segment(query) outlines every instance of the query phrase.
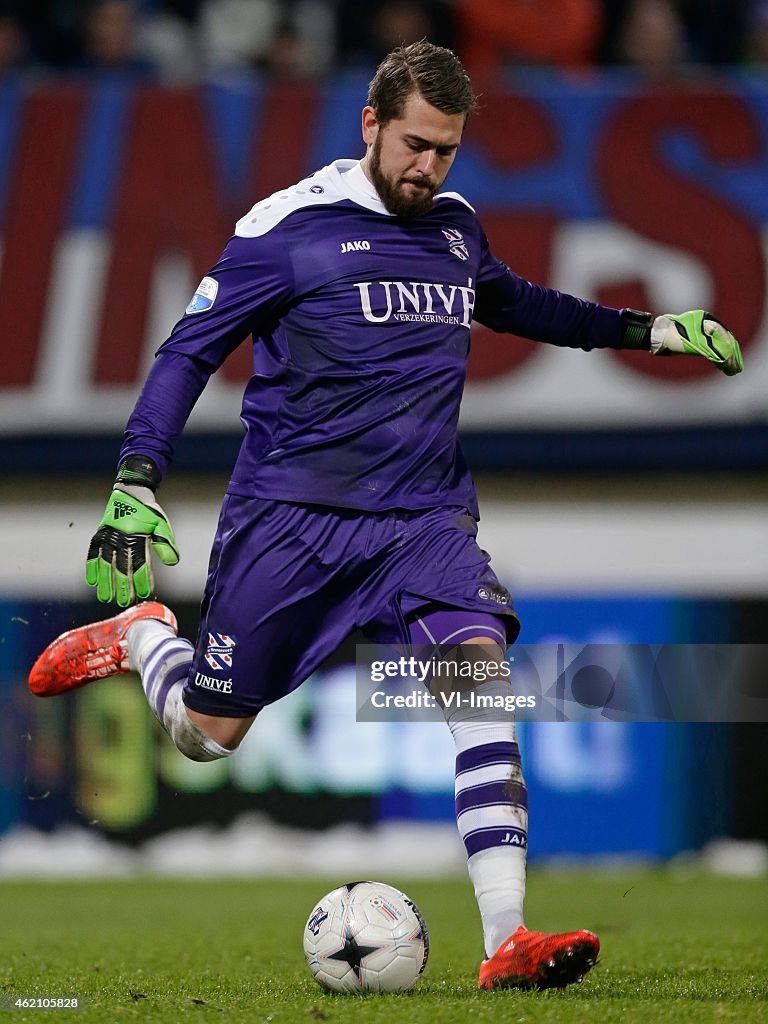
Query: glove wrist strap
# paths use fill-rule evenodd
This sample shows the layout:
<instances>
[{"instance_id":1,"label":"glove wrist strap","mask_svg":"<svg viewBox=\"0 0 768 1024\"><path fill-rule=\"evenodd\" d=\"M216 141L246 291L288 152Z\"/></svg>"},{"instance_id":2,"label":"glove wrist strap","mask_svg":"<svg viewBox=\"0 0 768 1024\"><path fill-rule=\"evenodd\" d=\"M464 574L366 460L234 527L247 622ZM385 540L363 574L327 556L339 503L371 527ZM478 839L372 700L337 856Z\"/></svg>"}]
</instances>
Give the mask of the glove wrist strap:
<instances>
[{"instance_id":1,"label":"glove wrist strap","mask_svg":"<svg viewBox=\"0 0 768 1024\"><path fill-rule=\"evenodd\" d=\"M145 456L135 455L129 455L121 462L115 480L115 485L148 487L153 493L161 482L160 472L151 459Z\"/></svg>"},{"instance_id":2,"label":"glove wrist strap","mask_svg":"<svg viewBox=\"0 0 768 1024\"><path fill-rule=\"evenodd\" d=\"M653 313L641 311L625 307L621 312L623 327L622 349L644 350L649 351L651 347L651 330L655 317Z\"/></svg>"}]
</instances>

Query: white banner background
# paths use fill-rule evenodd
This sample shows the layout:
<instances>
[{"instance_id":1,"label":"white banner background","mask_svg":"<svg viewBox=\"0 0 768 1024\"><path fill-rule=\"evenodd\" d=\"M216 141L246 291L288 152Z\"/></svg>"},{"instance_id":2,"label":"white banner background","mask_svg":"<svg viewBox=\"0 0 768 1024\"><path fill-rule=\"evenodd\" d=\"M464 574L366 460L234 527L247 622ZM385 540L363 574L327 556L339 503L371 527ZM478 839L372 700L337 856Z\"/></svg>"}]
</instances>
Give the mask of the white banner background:
<instances>
[{"instance_id":1,"label":"white banner background","mask_svg":"<svg viewBox=\"0 0 768 1024\"><path fill-rule=\"evenodd\" d=\"M694 424L768 423L768 314L745 358L745 373L729 380L714 370L701 379L684 383L649 378L620 363L610 352L585 353L542 344L535 355L512 373L466 386L461 425L472 429L619 428L649 425L676 427ZM33 387L0 391L0 431L7 434L96 431L121 432L142 383L123 387L95 386L92 380L96 331L102 306L110 242L101 232L81 230L64 235L59 243L46 309L42 351ZM709 272L689 254L654 243L612 222L563 222L556 237L551 285L567 292L591 299L600 287L631 275L643 278L656 310L672 312L711 306L712 290ZM196 281L186 260L170 254L156 264L143 355L143 378L156 350L188 302ZM237 431L242 386L213 377L190 419L190 430ZM515 344L501 336L487 335L477 344ZM13 344L13 339L0 339L0 350ZM764 249L768 254L768 232L764 233Z\"/></svg>"}]
</instances>

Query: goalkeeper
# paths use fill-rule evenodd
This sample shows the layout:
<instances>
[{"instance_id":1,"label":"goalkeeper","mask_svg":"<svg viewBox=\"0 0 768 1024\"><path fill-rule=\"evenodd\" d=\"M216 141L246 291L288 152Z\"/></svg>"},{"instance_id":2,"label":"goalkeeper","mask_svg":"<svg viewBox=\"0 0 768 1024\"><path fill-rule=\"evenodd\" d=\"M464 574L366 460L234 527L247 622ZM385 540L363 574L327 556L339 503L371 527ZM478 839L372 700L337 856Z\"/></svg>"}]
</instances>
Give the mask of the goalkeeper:
<instances>
[{"instance_id":1,"label":"goalkeeper","mask_svg":"<svg viewBox=\"0 0 768 1024\"><path fill-rule=\"evenodd\" d=\"M675 315L609 308L523 280L495 257L473 208L457 193L441 191L475 102L468 78L453 52L422 41L391 52L376 71L362 115L364 160L339 160L257 205L241 219L221 258L201 283L176 327L161 348L128 423L113 492L88 552L86 577L99 599L127 609L115 617L70 631L44 650L29 675L32 692L47 697L131 669L139 672L149 705L179 750L198 762L227 757L237 748L259 711L296 688L357 628L376 643L453 644L468 661L480 646L500 663L520 629L511 599L476 540L478 512L474 486L456 434L473 321L559 347L647 350L649 358L687 355L705 359L728 376L743 369L738 343L724 324L702 309ZM529 805L513 722L446 705L445 718L456 745L456 814L483 927L485 951L478 982L481 988L562 986L579 979L596 961L600 941L587 929L551 934L526 929L523 918ZM165 565L179 560L173 530L155 495L187 418L212 373L249 336L253 343L253 374L245 389L241 416L246 431L218 520L196 644L177 636L173 612L152 598L151 547ZM496 680L477 683L477 692L501 697L509 684L499 672Z\"/></svg>"}]
</instances>

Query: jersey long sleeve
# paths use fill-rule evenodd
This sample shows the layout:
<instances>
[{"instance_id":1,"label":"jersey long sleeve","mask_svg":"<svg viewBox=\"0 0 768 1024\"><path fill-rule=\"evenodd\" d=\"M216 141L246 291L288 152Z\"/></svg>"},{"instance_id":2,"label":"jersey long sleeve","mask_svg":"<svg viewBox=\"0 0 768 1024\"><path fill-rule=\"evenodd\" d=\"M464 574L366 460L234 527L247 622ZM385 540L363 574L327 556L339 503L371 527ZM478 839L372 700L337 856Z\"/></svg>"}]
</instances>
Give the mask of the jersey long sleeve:
<instances>
[{"instance_id":1,"label":"jersey long sleeve","mask_svg":"<svg viewBox=\"0 0 768 1024\"><path fill-rule=\"evenodd\" d=\"M499 274L478 283L474 319L495 331L515 334L529 339L588 351L594 348L621 348L623 344L623 327L621 311L563 293L528 281L515 274L501 262L495 261Z\"/></svg>"},{"instance_id":2,"label":"jersey long sleeve","mask_svg":"<svg viewBox=\"0 0 768 1024\"><path fill-rule=\"evenodd\" d=\"M172 456L174 445L208 380L233 350L249 336L259 337L280 314L282 306L290 297L290 264L282 258L279 228L269 246L255 246L236 236L230 239L219 261L203 281L183 317L175 326L169 338L160 348L126 428L121 455L140 454L151 457L163 475ZM204 317L215 306L217 315Z\"/></svg>"},{"instance_id":3,"label":"jersey long sleeve","mask_svg":"<svg viewBox=\"0 0 768 1024\"><path fill-rule=\"evenodd\" d=\"M494 257L474 211L458 194L443 193L426 216L408 221L389 215L353 161L337 161L308 179L261 202L242 218L219 261L202 281L185 314L162 345L127 426L121 455L149 455L164 473L179 434L208 379L235 347L251 338L252 375L245 389L240 415L245 434L229 486L229 493L368 510L456 505L477 513L474 488L458 439L458 415L465 381L472 318L493 329L559 345L586 349L622 346L621 312L524 281Z\"/></svg>"},{"instance_id":4,"label":"jersey long sleeve","mask_svg":"<svg viewBox=\"0 0 768 1024\"><path fill-rule=\"evenodd\" d=\"M211 372L203 363L192 357L173 352L159 352L145 382L134 410L126 427L120 458L133 454L149 456L158 468L160 475L164 476L169 462L172 458L175 444L197 400L208 382Z\"/></svg>"}]
</instances>

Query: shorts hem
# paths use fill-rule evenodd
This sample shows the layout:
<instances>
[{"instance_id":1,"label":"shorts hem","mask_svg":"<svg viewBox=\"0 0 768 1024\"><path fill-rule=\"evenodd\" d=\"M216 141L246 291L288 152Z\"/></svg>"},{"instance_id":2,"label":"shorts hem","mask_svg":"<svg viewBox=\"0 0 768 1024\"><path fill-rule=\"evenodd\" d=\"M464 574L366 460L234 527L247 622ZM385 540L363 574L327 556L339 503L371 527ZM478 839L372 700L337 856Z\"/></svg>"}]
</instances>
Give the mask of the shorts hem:
<instances>
[{"instance_id":1,"label":"shorts hem","mask_svg":"<svg viewBox=\"0 0 768 1024\"><path fill-rule=\"evenodd\" d=\"M189 700L190 696L194 698L200 695L188 693L185 688L182 692L182 700L185 706L201 714L217 717L243 718L257 715L265 705L257 707L245 708L241 705L227 706L220 703L193 700Z\"/></svg>"},{"instance_id":2,"label":"shorts hem","mask_svg":"<svg viewBox=\"0 0 768 1024\"><path fill-rule=\"evenodd\" d=\"M398 601L401 613L405 616L409 616L421 610L428 605L433 604L456 610L481 612L492 615L502 617L505 621L505 625L508 645L512 645L517 639L521 630L521 623L512 605L503 605L459 596L440 594L428 595L411 591L402 591ZM413 606L408 608L407 612L403 612L401 600L406 597L415 600Z\"/></svg>"}]
</instances>

